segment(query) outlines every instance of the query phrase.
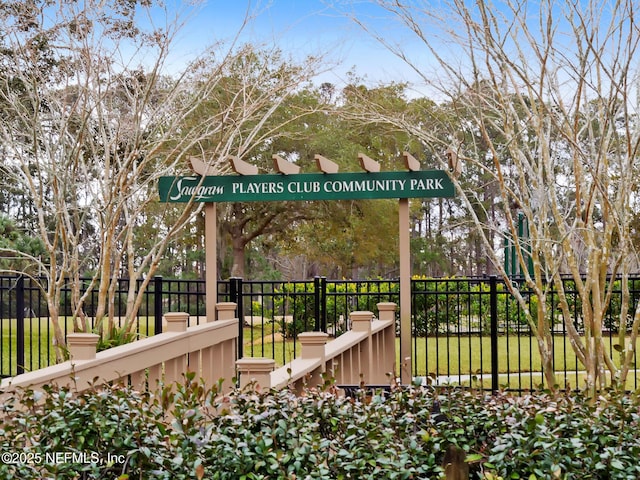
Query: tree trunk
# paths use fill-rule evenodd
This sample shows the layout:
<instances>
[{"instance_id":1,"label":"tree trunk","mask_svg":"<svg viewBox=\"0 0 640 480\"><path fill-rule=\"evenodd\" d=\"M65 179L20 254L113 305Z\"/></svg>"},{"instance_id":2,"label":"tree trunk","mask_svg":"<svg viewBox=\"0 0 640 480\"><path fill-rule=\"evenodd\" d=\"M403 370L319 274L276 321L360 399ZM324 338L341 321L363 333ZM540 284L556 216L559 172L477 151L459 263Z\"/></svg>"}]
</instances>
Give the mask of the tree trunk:
<instances>
[{"instance_id":1,"label":"tree trunk","mask_svg":"<svg viewBox=\"0 0 640 480\"><path fill-rule=\"evenodd\" d=\"M233 262L231 269L231 276L236 277L245 278L245 242L241 236L233 236L232 240Z\"/></svg>"}]
</instances>

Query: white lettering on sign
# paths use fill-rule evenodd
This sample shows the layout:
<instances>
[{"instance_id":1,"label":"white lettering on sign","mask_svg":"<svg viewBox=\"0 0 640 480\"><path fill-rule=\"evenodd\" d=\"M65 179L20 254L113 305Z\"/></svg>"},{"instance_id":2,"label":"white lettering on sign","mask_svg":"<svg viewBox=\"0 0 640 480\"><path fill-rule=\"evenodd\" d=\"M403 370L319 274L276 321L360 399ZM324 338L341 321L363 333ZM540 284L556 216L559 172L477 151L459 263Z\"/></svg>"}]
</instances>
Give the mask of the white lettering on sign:
<instances>
[{"instance_id":1,"label":"white lettering on sign","mask_svg":"<svg viewBox=\"0 0 640 480\"><path fill-rule=\"evenodd\" d=\"M304 193L316 193L320 191L320 182L316 181L311 182L293 182L289 184L287 189L289 193L295 194Z\"/></svg>"},{"instance_id":2,"label":"white lettering on sign","mask_svg":"<svg viewBox=\"0 0 640 480\"><path fill-rule=\"evenodd\" d=\"M406 182L405 180L367 180L355 181L351 181L340 181L326 182L324 185L324 191L328 193L351 192L361 192L392 191L403 190Z\"/></svg>"},{"instance_id":3,"label":"white lettering on sign","mask_svg":"<svg viewBox=\"0 0 640 480\"><path fill-rule=\"evenodd\" d=\"M245 194L276 194L283 193L284 189L284 185L282 183L270 182L259 183L255 182L248 183L232 183L232 193Z\"/></svg>"},{"instance_id":4,"label":"white lettering on sign","mask_svg":"<svg viewBox=\"0 0 640 480\"><path fill-rule=\"evenodd\" d=\"M177 200L184 196L189 197L204 198L224 194L224 187L222 186L185 185L183 185L183 180L193 181L198 179L195 177L182 177L178 179L176 193L168 199L173 200Z\"/></svg>"},{"instance_id":5,"label":"white lettering on sign","mask_svg":"<svg viewBox=\"0 0 640 480\"><path fill-rule=\"evenodd\" d=\"M412 179L410 184L411 190L432 190L445 189L442 183L442 179Z\"/></svg>"}]
</instances>

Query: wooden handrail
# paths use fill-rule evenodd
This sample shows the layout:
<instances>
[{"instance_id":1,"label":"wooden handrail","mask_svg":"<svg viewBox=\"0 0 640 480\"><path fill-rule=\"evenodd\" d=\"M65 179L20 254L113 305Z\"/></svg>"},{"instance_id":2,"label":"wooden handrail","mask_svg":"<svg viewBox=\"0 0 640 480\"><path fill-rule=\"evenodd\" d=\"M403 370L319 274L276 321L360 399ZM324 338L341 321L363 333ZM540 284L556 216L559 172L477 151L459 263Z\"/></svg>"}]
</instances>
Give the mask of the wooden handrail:
<instances>
[{"instance_id":1,"label":"wooden handrail","mask_svg":"<svg viewBox=\"0 0 640 480\"><path fill-rule=\"evenodd\" d=\"M189 315L185 313L169 313L165 315L168 327L166 332L121 346L95 353L96 336L89 334L73 334L69 336L71 359L65 362L3 380L0 384L0 398L20 388L38 389L47 384L66 385L77 391L88 389L96 380L99 384L127 379L134 388L154 388L157 382L168 384L179 380L188 369L208 383L213 384L224 378L224 388L232 388L231 382L235 375L235 366L238 331L238 320L230 317L231 304L226 303L219 306L224 313L221 320L187 328Z\"/></svg>"},{"instance_id":2,"label":"wooden handrail","mask_svg":"<svg viewBox=\"0 0 640 480\"><path fill-rule=\"evenodd\" d=\"M304 385L315 386L322 383L322 376L326 371L340 384L380 384L389 381L388 374L395 375L395 303L378 303L379 319L374 319L373 312L351 312L352 330L327 343L328 335L320 332L301 333L299 339L302 345L301 356L276 370L273 359L245 358L236 361L238 321L235 317L235 304L218 304L219 320L187 328L189 315L185 313L166 313L167 332L95 354L96 336L84 334L69 337L72 360L39 370L3 380L0 386L0 398L19 388L40 388L47 384L67 385L78 391L85 390L96 382L101 383L126 380L135 388L155 388L158 382L167 385L179 380L186 371L192 371L207 383L214 384L223 379L225 388L232 388L231 382L239 369L241 386L254 382L264 388L282 388L290 384L300 391Z\"/></svg>"},{"instance_id":3,"label":"wooden handrail","mask_svg":"<svg viewBox=\"0 0 640 480\"><path fill-rule=\"evenodd\" d=\"M327 335L315 332L303 333L298 337L302 346L301 356L276 370L274 360L261 358L243 358L237 362L241 388L252 383L261 388L281 388L292 386L299 391L306 385L313 387L322 383L322 374L329 372L338 384L358 384L362 382L372 384L382 384L390 381L387 375L395 375L395 315L396 305L392 303L380 303L378 306L380 319L374 320L372 312L351 312L352 330L327 343Z\"/></svg>"}]
</instances>

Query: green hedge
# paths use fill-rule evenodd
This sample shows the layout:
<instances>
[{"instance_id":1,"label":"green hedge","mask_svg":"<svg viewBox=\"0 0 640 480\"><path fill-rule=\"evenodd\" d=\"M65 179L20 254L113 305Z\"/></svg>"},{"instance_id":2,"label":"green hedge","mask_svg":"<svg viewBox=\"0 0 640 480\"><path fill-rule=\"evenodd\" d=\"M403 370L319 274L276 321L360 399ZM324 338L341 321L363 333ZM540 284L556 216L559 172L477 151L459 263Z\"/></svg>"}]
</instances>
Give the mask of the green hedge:
<instances>
[{"instance_id":1,"label":"green hedge","mask_svg":"<svg viewBox=\"0 0 640 480\"><path fill-rule=\"evenodd\" d=\"M354 399L312 390L299 397L288 391L270 392L236 391L224 396L190 379L157 397L117 387L73 395L66 389L47 388L44 392L27 391L3 405L0 426L0 478L103 479L432 479L443 478L442 459L450 444L465 449L472 478L497 479L640 479L640 439L637 434L640 418L640 404L636 395L606 394L594 401L576 393L554 396L544 393L520 396L503 393L494 395L458 389L400 388L372 393L358 392ZM67 459L56 463L51 458ZM18 400L23 409L15 409Z\"/></svg>"},{"instance_id":2,"label":"green hedge","mask_svg":"<svg viewBox=\"0 0 640 480\"><path fill-rule=\"evenodd\" d=\"M396 283L385 281L376 282L364 281L349 281L340 283L328 282L326 292L326 309L328 329L339 334L344 333L345 325L336 324L342 314L344 318L354 311L370 311L377 312L377 303L382 302L397 301L399 287ZM266 306L256 302L252 302L252 314L278 317L288 315L294 317L288 322L280 321L281 329L288 338L293 338L302 332L314 330L316 326L315 309L314 284L309 282L294 282L282 284L281 288L276 288Z\"/></svg>"}]
</instances>

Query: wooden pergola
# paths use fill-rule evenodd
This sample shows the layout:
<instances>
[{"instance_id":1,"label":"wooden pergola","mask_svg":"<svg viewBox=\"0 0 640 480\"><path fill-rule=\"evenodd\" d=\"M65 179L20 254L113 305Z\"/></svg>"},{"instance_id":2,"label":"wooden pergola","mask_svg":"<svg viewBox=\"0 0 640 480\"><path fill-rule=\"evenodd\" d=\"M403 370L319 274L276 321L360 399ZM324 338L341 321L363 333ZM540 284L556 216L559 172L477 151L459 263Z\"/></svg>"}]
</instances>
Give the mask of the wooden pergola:
<instances>
[{"instance_id":1,"label":"wooden pergola","mask_svg":"<svg viewBox=\"0 0 640 480\"><path fill-rule=\"evenodd\" d=\"M273 154L275 174L259 174L257 167L235 156L227 157L232 169L237 175L218 176L206 162L194 157L190 157L191 167L196 175L184 177L162 177L159 186L161 201L178 202L196 201L205 203L205 215L206 309L208 322L215 321L217 292L217 225L216 204L220 202L267 201L307 201L312 200L397 198L399 202L399 246L398 250L400 271L400 376L403 384L411 383L412 350L411 345L411 275L409 198L454 197L454 189L448 172L441 170L421 170L419 161L407 152L403 152L405 171L382 172L379 163L364 154L358 154L358 159L362 172L339 173L339 166L331 160L318 154L314 156L319 173L300 173L300 166Z\"/></svg>"}]
</instances>

